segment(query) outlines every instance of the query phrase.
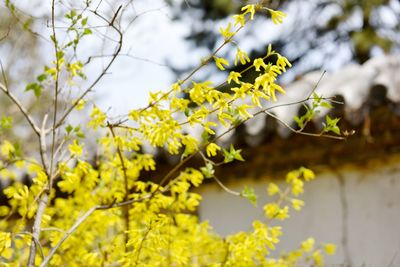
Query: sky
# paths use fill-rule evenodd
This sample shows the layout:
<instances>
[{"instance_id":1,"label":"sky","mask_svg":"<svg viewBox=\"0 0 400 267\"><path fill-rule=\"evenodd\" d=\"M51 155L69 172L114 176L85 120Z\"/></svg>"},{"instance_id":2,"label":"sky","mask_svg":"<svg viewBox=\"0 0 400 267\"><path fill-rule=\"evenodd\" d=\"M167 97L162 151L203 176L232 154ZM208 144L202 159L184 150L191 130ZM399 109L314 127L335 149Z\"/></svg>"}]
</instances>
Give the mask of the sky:
<instances>
[{"instance_id":1,"label":"sky","mask_svg":"<svg viewBox=\"0 0 400 267\"><path fill-rule=\"evenodd\" d=\"M160 0L153 0L151 1L144 1L134 2L136 13L141 14L136 20L125 37L124 51L129 53L131 56L122 55L116 62L111 71L112 75L105 78L101 84L96 90L99 106L106 110L110 107L109 114L124 114L130 109L145 106L148 100L147 96L150 91L161 90L167 90L173 82L173 73L166 64L167 58L175 66L183 66L195 63L194 59L200 61L201 53L192 54L190 45L184 41L184 37L189 29L181 23L171 21L171 12L164 2Z\"/></svg>"},{"instance_id":2,"label":"sky","mask_svg":"<svg viewBox=\"0 0 400 267\"><path fill-rule=\"evenodd\" d=\"M174 81L174 75L166 64L167 60L175 67L195 66L206 55L205 50L194 49L189 42L185 42L184 38L191 29L184 22L173 20L171 12L164 0L134 0L126 13L126 19L136 18L124 36L124 45L120 56L108 73L89 97L92 102L97 104L111 116L125 114L131 109L146 106L148 93L157 90L167 90ZM297 10L295 4L291 10L287 10L288 16L283 25L276 26L267 20L257 20L249 27L254 27L258 33L254 35L248 35L240 40L240 46L245 50L254 49L258 44L263 45L277 36L279 32L291 27L296 23L295 19ZM80 51L83 55L97 53L93 51L108 51L106 47L101 46L102 40L97 39L84 43ZM329 61L329 67L336 70L351 54L348 47L341 47L334 59ZM30 10L35 15L40 16L50 12L48 2L38 2L35 7ZM94 64L86 69L89 84L91 77L95 77L103 66L101 61L96 61L100 64ZM105 7L116 11L119 0L109 1L103 0L110 6L105 5ZM312 64L316 60L322 60L316 51L305 64ZM17 2L22 8L26 8L34 3L27 0L18 0ZM307 5L314 1L298 1L305 11ZM227 23L227 19L215 24L215 30ZM290 74L286 76L286 82L293 79ZM44 52L49 48L48 44L43 46ZM44 53L44 56L48 56L50 61L51 53ZM382 17L390 23L390 18ZM91 25L96 25L97 21L93 21ZM66 1L73 4L74 0ZM302 66L295 66L295 68L302 68ZM108 32L112 38L112 32ZM102 0L92 0L97 2ZM48 32L51 27L47 27ZM45 35L50 33L44 32Z\"/></svg>"}]
</instances>

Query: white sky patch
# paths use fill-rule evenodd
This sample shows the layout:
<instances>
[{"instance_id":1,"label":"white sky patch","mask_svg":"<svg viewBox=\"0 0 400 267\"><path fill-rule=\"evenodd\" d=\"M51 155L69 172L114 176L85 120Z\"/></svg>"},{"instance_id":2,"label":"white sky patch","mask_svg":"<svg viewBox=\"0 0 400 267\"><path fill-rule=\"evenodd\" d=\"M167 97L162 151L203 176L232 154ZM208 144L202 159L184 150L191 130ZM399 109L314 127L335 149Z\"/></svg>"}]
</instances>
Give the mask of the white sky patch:
<instances>
[{"instance_id":1,"label":"white sky patch","mask_svg":"<svg viewBox=\"0 0 400 267\"><path fill-rule=\"evenodd\" d=\"M111 75L107 76L96 90L100 97L98 103L101 108L106 109L111 107L110 114L115 115L125 114L131 109L141 107L147 104L148 95L150 91L167 90L173 82L173 74L165 64L166 59L170 60L174 64L185 65L189 64L188 59L197 56L190 52L188 44L183 39L188 30L183 24L171 21L170 12L163 1L155 0L150 5L148 1L139 2L135 7L137 14L142 14L134 23L127 34L124 37L124 50L121 56L112 68ZM128 52L132 57L124 56Z\"/></svg>"}]
</instances>

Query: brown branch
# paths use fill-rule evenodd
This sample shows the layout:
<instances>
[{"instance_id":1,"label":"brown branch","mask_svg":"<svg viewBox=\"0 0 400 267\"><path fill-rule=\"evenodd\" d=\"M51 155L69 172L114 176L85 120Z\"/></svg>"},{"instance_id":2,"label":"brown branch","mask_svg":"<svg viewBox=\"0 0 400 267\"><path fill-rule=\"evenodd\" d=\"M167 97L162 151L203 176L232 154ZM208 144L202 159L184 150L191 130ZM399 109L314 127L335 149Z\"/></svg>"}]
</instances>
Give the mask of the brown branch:
<instances>
[{"instance_id":1,"label":"brown branch","mask_svg":"<svg viewBox=\"0 0 400 267\"><path fill-rule=\"evenodd\" d=\"M116 143L117 153L118 156L120 160L123 173L125 192L124 201L127 201L129 198L129 190L128 179L127 170L125 162L120 145L119 143ZM130 228L129 219L129 207L125 206L123 210L124 219L125 225L125 251L127 250L126 245L129 239L129 232ZM116 138L116 136L112 125L108 123L107 125L110 131L113 138L114 138L114 142L116 142L115 138Z\"/></svg>"},{"instance_id":2,"label":"brown branch","mask_svg":"<svg viewBox=\"0 0 400 267\"><path fill-rule=\"evenodd\" d=\"M241 196L241 193L236 191L234 191L230 189L223 184L221 180L214 175L213 174L213 178L222 189L228 193L236 196Z\"/></svg>"},{"instance_id":3,"label":"brown branch","mask_svg":"<svg viewBox=\"0 0 400 267\"><path fill-rule=\"evenodd\" d=\"M54 112L53 117L52 138L51 150L50 165L50 169L47 169L47 165L45 153L46 151L46 146L45 142L46 136L44 129L47 119L47 113L43 119L42 128L39 135L40 139L40 153L45 171L47 175L49 181L47 190L45 190L39 201L39 205L38 210L35 216L34 223L32 230L32 234L33 238L31 244L27 267L31 267L35 266L36 250L36 246L35 238L40 242L39 238L41 233L41 223L44 212L48 204L49 196L51 192L52 187L54 160L54 153L56 138L56 130L54 126L56 124L57 116L58 106L59 74L60 68L59 53L57 39L55 29L55 0L52 0L51 5L51 18L53 38L52 39L54 46L56 61L55 93L54 102Z\"/></svg>"},{"instance_id":4,"label":"brown branch","mask_svg":"<svg viewBox=\"0 0 400 267\"><path fill-rule=\"evenodd\" d=\"M6 39L9 35L11 28L9 25L7 28L7 33L6 31L5 35L0 38L0 42L1 42Z\"/></svg>"},{"instance_id":5,"label":"brown branch","mask_svg":"<svg viewBox=\"0 0 400 267\"><path fill-rule=\"evenodd\" d=\"M41 262L40 267L43 267L47 265L54 255L58 249L68 237L72 235L84 221L86 221L89 217L92 214L97 210L106 210L119 207L123 207L134 203L139 202L150 199L156 194L152 193L138 199L133 199L121 202L108 205L98 205L93 207L86 212L82 217L78 218L72 226L68 229L60 240L50 251L48 255L44 258L42 264ZM157 192L164 193L169 191L165 189Z\"/></svg>"},{"instance_id":6,"label":"brown branch","mask_svg":"<svg viewBox=\"0 0 400 267\"><path fill-rule=\"evenodd\" d=\"M28 113L28 112L24 107L20 101L10 92L6 86L0 83L0 88L8 97L18 108L28 122L32 129L35 133L36 135L40 136L40 130L38 126L37 126L32 118Z\"/></svg>"},{"instance_id":7,"label":"brown branch","mask_svg":"<svg viewBox=\"0 0 400 267\"><path fill-rule=\"evenodd\" d=\"M315 133L303 132L303 129L297 130L292 127L287 123L280 119L278 117L271 113L267 111L262 111L266 114L270 116L275 119L286 127L291 131L294 133L302 135L317 137L323 137L333 139L341 140L345 140L346 138L341 136L337 136L321 133Z\"/></svg>"},{"instance_id":8,"label":"brown branch","mask_svg":"<svg viewBox=\"0 0 400 267\"><path fill-rule=\"evenodd\" d=\"M41 231L41 219L43 216L45 209L47 205L49 195L45 192L42 197L39 201L39 205L38 208L35 218L34 224L32 228L32 242L29 255L28 262L27 266L35 266L36 248L36 241L34 240L38 240L40 243L39 239ZM36 218L41 218L39 219Z\"/></svg>"},{"instance_id":9,"label":"brown branch","mask_svg":"<svg viewBox=\"0 0 400 267\"><path fill-rule=\"evenodd\" d=\"M123 40L123 34L120 29L119 29L113 24L112 23L111 27L118 33L119 37L117 48L112 57L106 66L99 75L92 83L74 102L61 117L58 121L54 126L55 127L52 127L56 129L62 125L68 116L78 104L80 100L84 99L85 96L93 90L93 89L98 83L105 75L113 64L120 53L122 48ZM93 12L94 14L108 23L111 23L107 19L102 16L95 10Z\"/></svg>"}]
</instances>

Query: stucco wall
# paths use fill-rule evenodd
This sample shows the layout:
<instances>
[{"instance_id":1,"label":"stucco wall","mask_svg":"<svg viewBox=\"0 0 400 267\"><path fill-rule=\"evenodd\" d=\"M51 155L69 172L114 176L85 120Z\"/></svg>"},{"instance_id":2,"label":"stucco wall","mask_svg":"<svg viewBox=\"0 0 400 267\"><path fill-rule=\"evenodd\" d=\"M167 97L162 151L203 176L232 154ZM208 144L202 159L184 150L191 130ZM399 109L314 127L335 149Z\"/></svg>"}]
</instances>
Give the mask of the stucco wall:
<instances>
[{"instance_id":1,"label":"stucco wall","mask_svg":"<svg viewBox=\"0 0 400 267\"><path fill-rule=\"evenodd\" d=\"M338 246L337 254L326 261L332 266L366 266L375 267L400 266L400 164L391 164L391 166L384 166L365 169L343 169L339 171L322 173L313 181L305 186L305 193L302 198L307 203L300 213L292 211L290 219L283 223L284 234L279 249L290 249L296 247L303 240L312 235L317 241L333 242ZM231 195L221 190L218 186L213 184L207 185L201 189L203 199L199 212L201 220L208 220L217 232L224 235L237 231L250 229L252 220L263 218L262 204L269 200L266 193L267 179L252 181L247 179L241 183L227 183L230 188L240 191L245 184L254 187L259 197L259 204L257 209L245 200Z\"/></svg>"}]
</instances>

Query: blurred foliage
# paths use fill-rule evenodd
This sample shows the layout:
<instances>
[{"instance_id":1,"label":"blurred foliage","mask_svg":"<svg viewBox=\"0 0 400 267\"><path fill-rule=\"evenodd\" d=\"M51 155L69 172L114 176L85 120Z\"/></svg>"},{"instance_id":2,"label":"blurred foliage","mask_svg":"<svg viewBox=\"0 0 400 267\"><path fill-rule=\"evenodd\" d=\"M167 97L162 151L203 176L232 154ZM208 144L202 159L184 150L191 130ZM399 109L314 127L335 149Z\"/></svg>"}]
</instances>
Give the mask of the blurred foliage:
<instances>
[{"instance_id":1,"label":"blurred foliage","mask_svg":"<svg viewBox=\"0 0 400 267\"><path fill-rule=\"evenodd\" d=\"M337 56L339 49L346 49L348 55L342 60L341 65L350 61L365 62L371 56L371 52L381 52L388 53L400 50L400 3L396 0L305 0L295 1L285 0L279 1L271 0L267 5L275 9L279 9L288 13L293 20L285 23L285 29L276 36L267 41L272 41L275 48L287 55L290 60L298 66L296 73L300 74L310 70L321 68L329 68L327 61ZM197 47L206 47L210 50L218 44L218 34L213 26L220 21L238 11L239 7L250 1L244 0L186 0L178 3L174 1L168 1L175 11L175 19L185 21L191 28L190 33L186 38ZM253 43L252 48L252 56L258 56L264 52L266 44ZM251 38L260 33L260 31L255 31L247 34L244 38ZM316 54L320 58L315 63ZM309 58L313 58L311 65L309 62Z\"/></svg>"},{"instance_id":2,"label":"blurred foliage","mask_svg":"<svg viewBox=\"0 0 400 267\"><path fill-rule=\"evenodd\" d=\"M42 38L39 33L35 32L36 25L39 18L33 16L28 14L5 1L6 2L0 4L0 83L6 84L13 95L19 96L23 94L26 83L30 81L30 77L37 72L38 68L44 61L43 55L40 52ZM0 130L1 138L12 140L15 146L23 142L26 150L36 150L38 145L27 142L31 137L26 130L27 123L19 110L4 94L0 94ZM33 93L31 94L25 94L21 100L27 109L29 113L33 113L32 116L36 118L35 114L46 112L48 107L39 103ZM32 1L29 6L33 9L40 5L40 1ZM44 96L39 100L46 101L52 96ZM12 115L12 121L8 119Z\"/></svg>"}]
</instances>

